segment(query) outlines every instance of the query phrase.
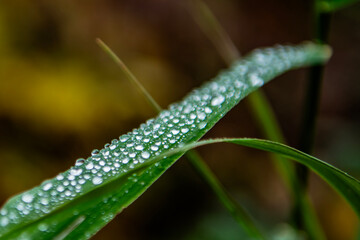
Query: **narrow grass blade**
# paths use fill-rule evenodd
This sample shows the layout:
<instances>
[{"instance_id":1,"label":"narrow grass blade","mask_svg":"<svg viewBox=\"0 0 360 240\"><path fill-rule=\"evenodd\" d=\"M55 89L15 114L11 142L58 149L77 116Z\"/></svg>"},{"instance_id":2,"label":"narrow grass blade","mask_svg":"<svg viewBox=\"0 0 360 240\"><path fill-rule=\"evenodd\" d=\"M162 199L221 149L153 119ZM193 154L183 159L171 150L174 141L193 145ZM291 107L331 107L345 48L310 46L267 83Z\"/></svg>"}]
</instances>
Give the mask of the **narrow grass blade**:
<instances>
[{"instance_id":1,"label":"narrow grass blade","mask_svg":"<svg viewBox=\"0 0 360 240\"><path fill-rule=\"evenodd\" d=\"M229 212L238 223L252 239L263 239L261 232L256 226L251 217L244 208L235 201L227 191L199 154L194 150L192 150L186 153L186 157L195 170L203 179L213 191L223 205ZM120 66L120 68L125 74L130 82L132 82L136 87L148 101L150 106L157 112L161 112L161 107L152 97L141 83L131 72L116 54L112 51L110 47L105 44L102 40L98 39L97 40L98 45Z\"/></svg>"},{"instance_id":2,"label":"narrow grass blade","mask_svg":"<svg viewBox=\"0 0 360 240\"><path fill-rule=\"evenodd\" d=\"M114 140L99 151L95 149L89 158L78 160L74 167L52 179L45 181L39 186L11 198L0 211L0 239L49 239L59 237L66 239L88 239L137 198L173 164L184 152L173 154L152 165L133 172L136 167L151 161L157 157L183 145L196 142L208 131L231 109L242 99L268 81L288 70L312 64L325 62L330 56L329 47L310 43L296 46L280 46L255 51L247 57L236 63L228 70L223 72L216 78L193 91L180 102L172 105L168 109L161 112L158 117L149 120L137 129Z\"/></svg>"},{"instance_id":3,"label":"narrow grass blade","mask_svg":"<svg viewBox=\"0 0 360 240\"><path fill-rule=\"evenodd\" d=\"M272 153L271 157L278 172L284 183L288 189L293 201L293 209L294 215L293 220L300 230L305 229L310 239L315 239L320 240L325 239L324 234L315 214L312 206L305 191L298 191L300 184L296 175L294 165L290 162L280 156ZM229 36L218 21L207 5L201 0L189 0L189 9L197 23L206 35L212 42L225 62L229 65L236 60L240 58L240 54ZM263 135L270 140L283 143L286 142L278 122L272 108L263 91L259 89L254 92L246 99L255 120L262 131Z\"/></svg>"},{"instance_id":4,"label":"narrow grass blade","mask_svg":"<svg viewBox=\"0 0 360 240\"><path fill-rule=\"evenodd\" d=\"M159 104L155 101L151 95L138 80L127 67L117 55L100 39L96 39L97 44L113 59L113 60L123 71L127 77L131 80L130 82L134 84L139 91L145 98L149 103L155 110L156 112L160 112L162 110Z\"/></svg>"},{"instance_id":5,"label":"narrow grass blade","mask_svg":"<svg viewBox=\"0 0 360 240\"><path fill-rule=\"evenodd\" d=\"M280 143L274 142L268 140L245 138L225 138L223 139L213 139L200 141L192 144L182 146L182 147L172 150L165 155L159 157L169 156L176 153L187 151L194 148L214 143L231 143L249 147L258 149L278 154L302 164L305 165L316 173L321 177L346 199L348 203L352 206L359 218L360 216L360 182L348 174L333 166L323 161L305 153L293 148Z\"/></svg>"}]
</instances>

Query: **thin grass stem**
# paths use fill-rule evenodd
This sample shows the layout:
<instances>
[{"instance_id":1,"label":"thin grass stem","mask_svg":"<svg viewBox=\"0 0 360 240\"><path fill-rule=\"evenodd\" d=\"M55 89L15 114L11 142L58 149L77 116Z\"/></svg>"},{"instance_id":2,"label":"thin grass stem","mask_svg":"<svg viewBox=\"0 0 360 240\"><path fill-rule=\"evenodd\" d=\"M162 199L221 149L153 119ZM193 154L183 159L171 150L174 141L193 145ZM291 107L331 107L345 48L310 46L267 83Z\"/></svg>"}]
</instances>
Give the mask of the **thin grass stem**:
<instances>
[{"instance_id":1,"label":"thin grass stem","mask_svg":"<svg viewBox=\"0 0 360 240\"><path fill-rule=\"evenodd\" d=\"M119 57L100 39L98 38L97 37L96 42L105 53L117 64L132 84L134 84L136 88L140 91L141 95L145 97L145 98L154 109L156 112L160 112L162 109L160 106L149 93L145 88L132 73Z\"/></svg>"},{"instance_id":2,"label":"thin grass stem","mask_svg":"<svg viewBox=\"0 0 360 240\"><path fill-rule=\"evenodd\" d=\"M306 92L304 100L304 107L300 129L299 150L312 155L315 140L317 119L320 101L322 84L324 71L324 65L318 65L310 68L307 84ZM328 35L330 27L331 12L324 12L320 11L316 4L318 2L314 0L313 9L313 35L314 41L324 44L327 43ZM299 191L306 192L308 187L309 169L305 166L296 163L296 171L297 179L299 179ZM303 227L304 217L298 208L295 206L293 210L293 218L296 224L299 228Z\"/></svg>"},{"instance_id":3,"label":"thin grass stem","mask_svg":"<svg viewBox=\"0 0 360 240\"><path fill-rule=\"evenodd\" d=\"M303 191L298 191L299 187L301 186L297 178L295 171L294 165L282 157L274 154L270 154L273 160L276 168L282 178L290 193L293 200L296 211L300 212L302 224L311 239L325 239L324 234L317 220L315 213L306 193ZM206 35L214 44L219 53L225 62L230 65L236 60L240 58L240 54L231 39L206 4L201 0L188 0L190 12L200 27ZM272 108L263 91L259 89L246 98L250 107L252 114L266 138L273 141L285 143L285 139L282 132L279 124L276 118Z\"/></svg>"}]
</instances>

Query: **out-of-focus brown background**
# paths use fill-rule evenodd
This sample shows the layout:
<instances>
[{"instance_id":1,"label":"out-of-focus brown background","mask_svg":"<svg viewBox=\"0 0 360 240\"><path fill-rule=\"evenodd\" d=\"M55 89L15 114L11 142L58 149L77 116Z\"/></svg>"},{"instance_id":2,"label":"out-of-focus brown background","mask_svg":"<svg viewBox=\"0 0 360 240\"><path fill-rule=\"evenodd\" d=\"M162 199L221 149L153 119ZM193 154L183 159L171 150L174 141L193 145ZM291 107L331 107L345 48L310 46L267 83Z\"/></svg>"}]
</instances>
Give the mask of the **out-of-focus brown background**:
<instances>
[{"instance_id":1,"label":"out-of-focus brown background","mask_svg":"<svg viewBox=\"0 0 360 240\"><path fill-rule=\"evenodd\" d=\"M150 0L120 0L89 1L2 0L0 4L0 206L10 196L30 188L70 167L78 157L87 157L93 148L101 148L107 142L136 127L155 114L115 65L96 45L94 39L99 36L114 49L155 98L163 107L182 98L188 91L214 76L218 71L226 66L211 43L195 23L187 8L186 1ZM237 239L242 235L236 224L185 160L181 159L139 199L96 235L94 239ZM318 128L315 155L360 178L360 67L360 3L334 13L329 37L334 54L326 69ZM213 145L199 150L226 188L271 232L283 232L291 204L282 184L279 180L266 153L229 145ZM246 53L255 48L280 43L298 43L311 38L310 1L206 0L208 4L242 53ZM264 87L275 110L290 145L297 147L306 70L297 70L285 74ZM316 176L312 175L310 181L310 192L321 222L329 239L352 239L357 235L358 219L342 198ZM244 101L220 121L206 137L262 137Z\"/></svg>"}]
</instances>

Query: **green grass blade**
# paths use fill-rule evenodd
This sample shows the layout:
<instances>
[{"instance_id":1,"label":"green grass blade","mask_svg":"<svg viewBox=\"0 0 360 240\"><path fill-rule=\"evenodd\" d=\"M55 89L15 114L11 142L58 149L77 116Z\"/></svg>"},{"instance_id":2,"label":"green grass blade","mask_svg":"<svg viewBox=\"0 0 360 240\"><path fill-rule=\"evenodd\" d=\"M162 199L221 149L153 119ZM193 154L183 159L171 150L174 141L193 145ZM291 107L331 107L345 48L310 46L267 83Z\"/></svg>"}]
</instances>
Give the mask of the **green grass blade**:
<instances>
[{"instance_id":1,"label":"green grass blade","mask_svg":"<svg viewBox=\"0 0 360 240\"><path fill-rule=\"evenodd\" d=\"M153 107L156 112L160 112L162 109L159 104L155 101L151 95L132 73L117 55L100 39L98 38L96 41L100 48L110 56L113 60L123 71L126 76L131 80L130 82L134 84L136 87L149 103L149 105Z\"/></svg>"},{"instance_id":2,"label":"green grass blade","mask_svg":"<svg viewBox=\"0 0 360 240\"><path fill-rule=\"evenodd\" d=\"M230 194L228 194L225 188L217 178L216 176L207 165L200 155L200 154L193 150L186 153L186 157L195 170L203 179L213 191L219 200L228 211L249 236L255 239L263 239L261 232L256 226L251 217L244 208L233 199ZM158 113L162 111L160 105L156 102L137 78L132 73L116 54L112 51L110 47L105 44L101 39L97 39L96 41L101 48L118 64L120 68L125 74L130 82L132 82L143 96L147 99L151 107Z\"/></svg>"},{"instance_id":3,"label":"green grass blade","mask_svg":"<svg viewBox=\"0 0 360 240\"><path fill-rule=\"evenodd\" d=\"M162 111L158 117L149 120L137 129L114 140L99 151L95 149L89 158L78 160L73 167L52 179L45 181L39 186L11 198L0 211L0 239L49 239L53 238L62 239L88 239L138 197L172 165L184 152L174 154L145 168L137 169L136 167L152 161L161 154L165 154L182 145L196 142L208 131L231 109L242 99L270 80L288 70L312 64L321 63L327 60L330 55L329 47L310 43L296 46L280 46L255 51L247 57L236 63L228 70L221 73L216 78L193 91L180 102L170 106L168 110Z\"/></svg>"},{"instance_id":4,"label":"green grass blade","mask_svg":"<svg viewBox=\"0 0 360 240\"><path fill-rule=\"evenodd\" d=\"M305 153L293 148L280 143L274 142L268 140L245 138L226 138L222 139L213 139L201 141L175 149L167 153L170 155L175 153L182 152L201 146L214 143L231 143L279 154L285 157L307 166L321 177L346 199L348 203L352 206L359 218L360 216L360 182L348 174L333 166L323 161ZM168 155L160 156L161 158Z\"/></svg>"},{"instance_id":5,"label":"green grass blade","mask_svg":"<svg viewBox=\"0 0 360 240\"><path fill-rule=\"evenodd\" d=\"M293 164L280 156L272 153L271 157L278 172L284 183L288 189L293 201L293 218L292 220L300 231L305 230L310 239L315 239L319 240L326 239L309 199L305 191L299 191L300 184L295 171ZM189 9L195 20L206 35L212 42L225 62L229 65L236 60L240 58L240 54L229 36L206 4L201 0L189 0ZM253 116L263 134L267 139L278 142L286 143L285 139L282 132L273 110L262 89L258 89L249 96L246 100L250 107Z\"/></svg>"},{"instance_id":6,"label":"green grass blade","mask_svg":"<svg viewBox=\"0 0 360 240\"><path fill-rule=\"evenodd\" d=\"M360 0L317 0L316 3L316 10L320 12L321 13L326 13L333 12L348 6L355 3L359 1Z\"/></svg>"}]
</instances>

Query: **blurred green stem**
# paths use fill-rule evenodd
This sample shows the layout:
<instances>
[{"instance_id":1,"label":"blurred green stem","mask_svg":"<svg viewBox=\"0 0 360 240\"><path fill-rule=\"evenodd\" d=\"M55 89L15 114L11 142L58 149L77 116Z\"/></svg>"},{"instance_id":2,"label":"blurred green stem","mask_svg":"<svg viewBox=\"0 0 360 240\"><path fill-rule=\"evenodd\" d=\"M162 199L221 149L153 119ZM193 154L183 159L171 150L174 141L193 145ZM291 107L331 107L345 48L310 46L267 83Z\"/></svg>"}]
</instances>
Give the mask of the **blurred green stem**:
<instances>
[{"instance_id":1,"label":"blurred green stem","mask_svg":"<svg viewBox=\"0 0 360 240\"><path fill-rule=\"evenodd\" d=\"M295 206L301 217L302 225L307 232L311 239L325 239L323 232L317 220L315 213L307 196L305 191L298 192L300 184L296 176L294 165L280 156L273 154L271 154L272 159L274 160L275 166L289 190ZM200 27L208 37L214 44L225 62L230 65L236 60L240 58L240 54L231 39L208 7L202 0L189 0L189 8L192 15ZM266 138L273 141L285 143L285 139L282 133L280 126L270 105L263 91L259 89L246 98L255 119Z\"/></svg>"},{"instance_id":2,"label":"blurred green stem","mask_svg":"<svg viewBox=\"0 0 360 240\"><path fill-rule=\"evenodd\" d=\"M303 116L300 131L299 146L299 150L312 155L316 133L316 124L321 94L322 81L324 70L324 65L318 65L310 68L304 104ZM314 31L313 35L314 41L324 44L327 43L328 36L330 25L330 21L331 13L321 11L317 6L317 1L314 0L313 7L313 25ZM308 183L309 170L304 166L296 163L296 173L300 183L299 191L306 192ZM302 223L303 223L302 215L298 208L295 206L293 211L295 223L299 228L303 227Z\"/></svg>"},{"instance_id":3,"label":"blurred green stem","mask_svg":"<svg viewBox=\"0 0 360 240\"><path fill-rule=\"evenodd\" d=\"M258 239L260 240L265 239L262 235L261 231L258 229L252 219L246 211L227 193L224 187L217 178L201 157L194 149L186 153L188 160L193 167L209 186L213 191L219 200L230 213L234 218L244 229L252 239ZM100 39L96 39L97 43L103 51L109 55L120 68L126 76L136 87L147 100L149 103L157 113L161 112L162 108L160 106L152 97L145 88L131 72L127 67L115 53Z\"/></svg>"}]
</instances>

